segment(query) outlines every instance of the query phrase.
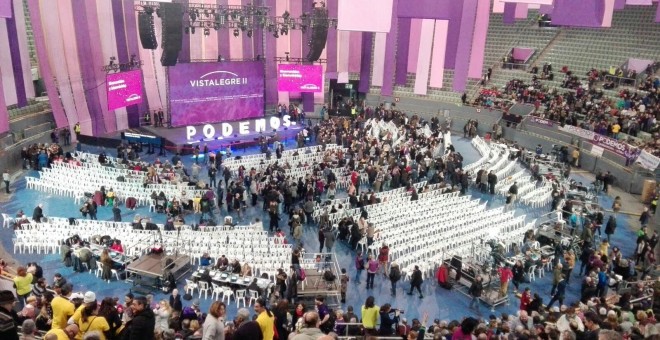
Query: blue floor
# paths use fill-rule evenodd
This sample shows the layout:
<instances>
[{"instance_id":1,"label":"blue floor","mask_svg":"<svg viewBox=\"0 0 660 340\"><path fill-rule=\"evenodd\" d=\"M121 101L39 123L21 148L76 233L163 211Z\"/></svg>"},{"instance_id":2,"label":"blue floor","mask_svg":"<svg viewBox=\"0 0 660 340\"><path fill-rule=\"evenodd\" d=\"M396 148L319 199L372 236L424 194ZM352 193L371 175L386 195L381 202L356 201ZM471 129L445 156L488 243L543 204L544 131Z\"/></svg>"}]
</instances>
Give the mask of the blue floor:
<instances>
[{"instance_id":1,"label":"blue floor","mask_svg":"<svg viewBox=\"0 0 660 340\"><path fill-rule=\"evenodd\" d=\"M405 310L405 316L410 319L428 313L430 317L451 320L474 314L468 307L469 300L466 296L440 288L429 279L421 286L425 297L421 300L416 296L408 297L403 290L409 288L408 282L400 282L396 297L391 297L389 292L390 282L382 276L377 276L373 290L365 289L366 278L362 277L362 285L357 285L354 281L349 283L346 306L352 305L357 312L368 296L375 295L377 304L389 303L394 307ZM43 267L46 278L51 282L54 273L61 273L73 284L75 291L94 290L99 297L112 296L121 297L131 289L131 284L120 282L106 283L89 273L72 273L71 269L63 266L58 255L15 254L14 258L21 264L36 261ZM43 202L45 216L78 217L79 211L72 198L65 198L25 189L25 179L13 183L13 198L8 202L0 205L0 211L13 215L21 208L30 217L34 206ZM621 248L626 256L632 255L634 243L634 233L628 225L626 216L619 216L619 227L613 237L612 245ZM337 242L334 250L341 267L346 268L352 281L355 275L353 262L354 252L345 245ZM464 164L469 164L479 159L480 155L471 145L469 140L455 136L452 140L457 151L461 152L465 159ZM544 297L544 302L549 301L551 275L547 275L528 285L534 293L538 293ZM166 216L148 212L148 207L141 207L134 211L123 211L124 221L132 220L135 214L152 217L157 223L163 223ZM315 250L319 245L315 228L309 226L305 231L303 241L305 248ZM579 279L573 277L567 291L566 304L576 301L579 295ZM472 192L473 197L488 201L489 208L497 208L505 203L501 197L494 197L476 192ZM516 214L526 214L530 220L548 212L549 206L534 210L520 205ZM1 229L2 244L8 252L13 252L12 238L13 232L9 229ZM497 314L504 312L513 313L517 312L519 300L513 296L510 304L496 308ZM266 220L261 207L248 208L244 221L260 218ZM112 214L109 207L99 207L98 218L102 220L111 220ZM605 208L611 206L612 198L600 195L599 198ZM234 155L257 153L257 148L250 148L244 151L235 152ZM228 308L229 318L236 314L236 306L232 304ZM210 299L201 301L202 310L207 310L210 305ZM183 162L188 168L193 162L192 157L186 156ZM142 160L153 161L155 156L142 155ZM96 148L84 147L84 151L99 152ZM155 294L155 300L166 298L164 294ZM482 312L486 316L491 313L482 305ZM283 216L282 226L286 225L287 217ZM226 215L226 211L222 211L220 216ZM35 171L28 174L35 175ZM180 290L184 286L179 284Z\"/></svg>"}]
</instances>

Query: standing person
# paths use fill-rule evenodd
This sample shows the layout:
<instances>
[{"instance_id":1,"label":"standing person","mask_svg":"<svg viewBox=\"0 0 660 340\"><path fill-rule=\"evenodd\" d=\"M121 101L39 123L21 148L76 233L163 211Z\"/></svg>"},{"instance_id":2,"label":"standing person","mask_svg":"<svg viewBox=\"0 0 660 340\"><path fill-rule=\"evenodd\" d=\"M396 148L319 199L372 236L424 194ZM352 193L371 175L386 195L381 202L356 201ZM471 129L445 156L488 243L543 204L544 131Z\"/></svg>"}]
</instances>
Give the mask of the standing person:
<instances>
[{"instance_id":1,"label":"standing person","mask_svg":"<svg viewBox=\"0 0 660 340\"><path fill-rule=\"evenodd\" d=\"M74 126L74 132L76 136L76 141L79 141L80 136L81 132L81 127L79 122L77 122Z\"/></svg>"},{"instance_id":2,"label":"standing person","mask_svg":"<svg viewBox=\"0 0 660 340\"><path fill-rule=\"evenodd\" d=\"M514 285L514 293L517 293L519 289L519 285L524 281L524 276L525 272L524 267L521 260L517 260L515 264L512 269L512 275L513 273L512 281Z\"/></svg>"},{"instance_id":3,"label":"standing person","mask_svg":"<svg viewBox=\"0 0 660 340\"><path fill-rule=\"evenodd\" d=\"M121 211L119 207L119 203L117 202L115 202L112 209L113 217L113 221L116 222L121 222L122 220L121 215Z\"/></svg>"},{"instance_id":4,"label":"standing person","mask_svg":"<svg viewBox=\"0 0 660 340\"><path fill-rule=\"evenodd\" d=\"M319 253L322 253L325 241L325 234L323 230L324 229L319 229L318 232L319 249Z\"/></svg>"},{"instance_id":5,"label":"standing person","mask_svg":"<svg viewBox=\"0 0 660 340\"><path fill-rule=\"evenodd\" d=\"M326 252L331 253L334 245L335 239L335 235L331 227L326 227L324 231L325 244Z\"/></svg>"},{"instance_id":6,"label":"standing person","mask_svg":"<svg viewBox=\"0 0 660 340\"><path fill-rule=\"evenodd\" d=\"M367 268L367 289L373 288L374 279L379 267L378 261L375 260L372 255L368 255Z\"/></svg>"},{"instance_id":7,"label":"standing person","mask_svg":"<svg viewBox=\"0 0 660 340\"><path fill-rule=\"evenodd\" d=\"M381 248L380 248L378 257L379 267L378 272L382 268L384 277L387 277L387 267L389 260L389 247L384 242Z\"/></svg>"},{"instance_id":8,"label":"standing person","mask_svg":"<svg viewBox=\"0 0 660 340\"><path fill-rule=\"evenodd\" d=\"M31 285L33 281L33 277L31 273L28 273L26 267L20 265L17 269L17 275L13 279L14 285L16 289L16 294L18 298L20 309L27 303L26 300L32 290L32 286Z\"/></svg>"},{"instance_id":9,"label":"standing person","mask_svg":"<svg viewBox=\"0 0 660 340\"><path fill-rule=\"evenodd\" d=\"M489 191L491 195L494 195L495 193L495 187L497 183L497 177L493 170L491 170L488 175L487 177L488 179Z\"/></svg>"},{"instance_id":10,"label":"standing person","mask_svg":"<svg viewBox=\"0 0 660 340\"><path fill-rule=\"evenodd\" d=\"M356 272L355 281L356 284L360 284L362 282L360 281L362 272L365 269L364 260L363 256L361 251L358 251L355 261Z\"/></svg>"},{"instance_id":11,"label":"standing person","mask_svg":"<svg viewBox=\"0 0 660 340\"><path fill-rule=\"evenodd\" d=\"M469 293L472 297L472 299L470 303L469 308L473 308L473 305L478 314L480 313L479 306L479 299L481 296L483 291L482 278L479 276L477 276L469 289Z\"/></svg>"},{"instance_id":12,"label":"standing person","mask_svg":"<svg viewBox=\"0 0 660 340\"><path fill-rule=\"evenodd\" d=\"M340 280L341 303L345 303L346 298L346 294L349 280L346 269L342 267L341 271Z\"/></svg>"},{"instance_id":13,"label":"standing person","mask_svg":"<svg viewBox=\"0 0 660 340\"><path fill-rule=\"evenodd\" d=\"M622 201L620 197L618 196L616 196L614 200L612 205L612 209L614 213L615 218L620 210L621 210L622 206Z\"/></svg>"},{"instance_id":14,"label":"standing person","mask_svg":"<svg viewBox=\"0 0 660 340\"><path fill-rule=\"evenodd\" d=\"M216 187L217 183L216 179L217 171L216 167L214 163L212 163L209 168L208 172L209 180L209 184L211 188Z\"/></svg>"},{"instance_id":15,"label":"standing person","mask_svg":"<svg viewBox=\"0 0 660 340\"><path fill-rule=\"evenodd\" d=\"M51 329L66 329L68 319L73 315L75 311L74 304L70 302L69 297L71 293L72 288L70 284L64 284L61 288L60 295L56 296L51 302L52 316L52 320ZM153 327L152 330L153 333Z\"/></svg>"},{"instance_id":16,"label":"standing person","mask_svg":"<svg viewBox=\"0 0 660 340\"><path fill-rule=\"evenodd\" d=\"M649 208L645 206L644 207L639 219L641 226L644 227L648 225L649 224L650 216ZM7 184L7 191L8 189L8 182L6 182ZM9 191L6 192L9 193Z\"/></svg>"},{"instance_id":17,"label":"standing person","mask_svg":"<svg viewBox=\"0 0 660 340\"><path fill-rule=\"evenodd\" d=\"M524 311L526 311L528 307L532 300L531 292L529 287L526 287L521 295L519 310Z\"/></svg>"},{"instance_id":18,"label":"standing person","mask_svg":"<svg viewBox=\"0 0 660 340\"><path fill-rule=\"evenodd\" d=\"M419 298L422 299L423 295L421 289L421 285L423 282L422 274L417 265L415 265L414 268L411 278L410 290L407 295L411 295L413 294L413 290L416 288L419 293Z\"/></svg>"},{"instance_id":19,"label":"standing person","mask_svg":"<svg viewBox=\"0 0 660 340\"><path fill-rule=\"evenodd\" d=\"M235 330L231 338L235 340L263 340L263 334L261 333L260 326L256 321L250 321L250 313L248 309L244 308L240 308L237 312L234 322Z\"/></svg>"},{"instance_id":20,"label":"standing person","mask_svg":"<svg viewBox=\"0 0 660 340\"><path fill-rule=\"evenodd\" d=\"M566 263L566 268L563 273L566 279L566 280L567 285L570 281L570 276L575 266L576 261L576 257L574 252L571 248L564 254L564 259Z\"/></svg>"},{"instance_id":21,"label":"standing person","mask_svg":"<svg viewBox=\"0 0 660 340\"><path fill-rule=\"evenodd\" d=\"M579 162L580 152L576 147L572 152L572 156L573 166L575 167L579 167Z\"/></svg>"},{"instance_id":22,"label":"standing person","mask_svg":"<svg viewBox=\"0 0 660 340\"><path fill-rule=\"evenodd\" d=\"M3 181L5 185L5 190L6 194L10 194L9 185L10 187L10 177L9 173L7 169L6 168L3 172Z\"/></svg>"},{"instance_id":23,"label":"standing person","mask_svg":"<svg viewBox=\"0 0 660 340\"><path fill-rule=\"evenodd\" d=\"M124 340L154 340L155 318L154 314L148 303L146 297L140 296L132 300L132 304L130 306L134 317L125 325L125 331Z\"/></svg>"},{"instance_id":24,"label":"standing person","mask_svg":"<svg viewBox=\"0 0 660 340\"><path fill-rule=\"evenodd\" d=\"M20 320L17 314L13 309L13 306L16 301L14 294L8 290L0 291L0 339L7 340L19 340L18 331L16 320Z\"/></svg>"},{"instance_id":25,"label":"standing person","mask_svg":"<svg viewBox=\"0 0 660 340\"><path fill-rule=\"evenodd\" d=\"M39 203L37 207L34 208L32 219L36 222L39 223L44 216L43 211L43 204Z\"/></svg>"},{"instance_id":26,"label":"standing person","mask_svg":"<svg viewBox=\"0 0 660 340\"><path fill-rule=\"evenodd\" d=\"M615 215L611 215L608 220L605 229L605 233L607 236L608 243L611 242L611 235L614 234L617 227L617 223Z\"/></svg>"},{"instance_id":27,"label":"standing person","mask_svg":"<svg viewBox=\"0 0 660 340\"><path fill-rule=\"evenodd\" d=\"M505 297L508 293L508 285L510 281L513 277L513 274L511 268L510 269L509 264L505 264L505 266L498 269L498 273L500 276L500 285L499 296L500 298Z\"/></svg>"},{"instance_id":28,"label":"standing person","mask_svg":"<svg viewBox=\"0 0 660 340\"><path fill-rule=\"evenodd\" d=\"M508 192L510 195L510 204L512 204L513 205L517 197L518 191L518 189L517 182L514 182L509 189Z\"/></svg>"},{"instance_id":29,"label":"standing person","mask_svg":"<svg viewBox=\"0 0 660 340\"><path fill-rule=\"evenodd\" d=\"M258 298L254 305L254 309L257 316L256 322L258 323L264 340L273 340L274 336L274 317L272 313L266 306L266 302L262 298Z\"/></svg>"},{"instance_id":30,"label":"standing person","mask_svg":"<svg viewBox=\"0 0 660 340\"><path fill-rule=\"evenodd\" d=\"M553 270L553 284L551 290L550 296L553 296L560 281L563 273L563 265L560 263L558 263Z\"/></svg>"},{"instance_id":31,"label":"standing person","mask_svg":"<svg viewBox=\"0 0 660 340\"><path fill-rule=\"evenodd\" d=\"M547 305L547 308L550 309L555 301L558 301L560 305L563 305L565 294L567 284L564 276L562 274L562 276L557 286L555 293Z\"/></svg>"},{"instance_id":32,"label":"standing person","mask_svg":"<svg viewBox=\"0 0 660 340\"><path fill-rule=\"evenodd\" d=\"M375 303L375 299L373 296L369 296L362 307L361 311L362 321L362 325L367 335L377 335L376 326L379 314L380 309Z\"/></svg>"},{"instance_id":33,"label":"standing person","mask_svg":"<svg viewBox=\"0 0 660 340\"><path fill-rule=\"evenodd\" d=\"M222 316L222 302L218 301L214 301L210 307L209 311L203 324L203 330L202 334L203 336L202 340L225 340L224 321L221 316Z\"/></svg>"},{"instance_id":34,"label":"standing person","mask_svg":"<svg viewBox=\"0 0 660 340\"><path fill-rule=\"evenodd\" d=\"M396 283L400 280L401 276L401 273L398 265L396 262L392 262L390 270L389 277L391 284L391 295L394 296L396 295Z\"/></svg>"}]
</instances>

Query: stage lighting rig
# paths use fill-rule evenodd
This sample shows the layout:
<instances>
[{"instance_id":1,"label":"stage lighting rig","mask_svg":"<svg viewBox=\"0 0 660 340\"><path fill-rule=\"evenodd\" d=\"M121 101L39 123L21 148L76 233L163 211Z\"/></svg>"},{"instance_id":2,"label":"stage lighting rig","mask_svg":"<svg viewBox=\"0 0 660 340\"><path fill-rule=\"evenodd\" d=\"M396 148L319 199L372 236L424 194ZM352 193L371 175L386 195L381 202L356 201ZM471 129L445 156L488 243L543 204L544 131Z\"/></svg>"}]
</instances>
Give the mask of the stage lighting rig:
<instances>
[{"instance_id":1,"label":"stage lighting rig","mask_svg":"<svg viewBox=\"0 0 660 340\"><path fill-rule=\"evenodd\" d=\"M142 60L138 60L135 54L132 54L128 62L124 63L118 63L116 57L112 56L109 61L108 64L102 67L102 70L107 73L121 72L135 69L139 69L143 64Z\"/></svg>"}]
</instances>

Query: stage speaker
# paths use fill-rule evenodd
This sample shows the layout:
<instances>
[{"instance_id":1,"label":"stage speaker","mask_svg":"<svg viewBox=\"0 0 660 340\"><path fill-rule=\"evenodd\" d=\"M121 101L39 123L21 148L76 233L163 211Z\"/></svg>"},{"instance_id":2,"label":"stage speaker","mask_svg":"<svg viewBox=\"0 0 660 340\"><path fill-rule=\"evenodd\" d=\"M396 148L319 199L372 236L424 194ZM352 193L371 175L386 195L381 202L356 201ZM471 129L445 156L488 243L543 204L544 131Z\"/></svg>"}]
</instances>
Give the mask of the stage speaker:
<instances>
[{"instance_id":1,"label":"stage speaker","mask_svg":"<svg viewBox=\"0 0 660 340\"><path fill-rule=\"evenodd\" d=\"M161 64L164 66L172 66L176 65L179 51L182 49L183 27L183 6L179 3L160 3L160 13L162 20L162 37L161 46L163 50L163 54L161 57Z\"/></svg>"},{"instance_id":2,"label":"stage speaker","mask_svg":"<svg viewBox=\"0 0 660 340\"><path fill-rule=\"evenodd\" d=\"M453 256L451 260L450 265L455 268L462 268L462 257L458 256Z\"/></svg>"},{"instance_id":3,"label":"stage speaker","mask_svg":"<svg viewBox=\"0 0 660 340\"><path fill-rule=\"evenodd\" d=\"M306 60L312 62L317 61L320 57L325 47L328 33L328 10L324 7L318 7L313 10L311 27L312 29L311 40L307 43L310 47L309 51L306 57Z\"/></svg>"},{"instance_id":4,"label":"stage speaker","mask_svg":"<svg viewBox=\"0 0 660 340\"><path fill-rule=\"evenodd\" d=\"M153 15L143 12L138 12L138 25L140 40L141 44L144 49L156 49L158 45L155 34L154 22Z\"/></svg>"}]
</instances>

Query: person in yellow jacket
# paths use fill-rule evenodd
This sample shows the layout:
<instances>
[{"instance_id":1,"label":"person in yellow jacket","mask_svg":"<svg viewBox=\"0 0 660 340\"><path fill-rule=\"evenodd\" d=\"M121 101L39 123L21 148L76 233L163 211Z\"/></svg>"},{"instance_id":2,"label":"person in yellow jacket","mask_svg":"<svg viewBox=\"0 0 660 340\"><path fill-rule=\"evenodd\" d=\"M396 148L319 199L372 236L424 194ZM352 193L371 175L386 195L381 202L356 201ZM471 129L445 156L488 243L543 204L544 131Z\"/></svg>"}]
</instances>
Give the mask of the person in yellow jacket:
<instances>
[{"instance_id":1,"label":"person in yellow jacket","mask_svg":"<svg viewBox=\"0 0 660 340\"><path fill-rule=\"evenodd\" d=\"M28 273L26 267L21 266L17 268L17 275L13 278L14 284L16 288L16 293L18 297L21 308L26 304L26 299L30 294L32 290L32 285L33 277L31 273Z\"/></svg>"},{"instance_id":2,"label":"person in yellow jacket","mask_svg":"<svg viewBox=\"0 0 660 340\"><path fill-rule=\"evenodd\" d=\"M263 336L263 340L274 340L274 316L272 312L266 308L265 301L262 299L258 299L255 303L254 308L255 312L258 316L256 320L261 330Z\"/></svg>"}]
</instances>

